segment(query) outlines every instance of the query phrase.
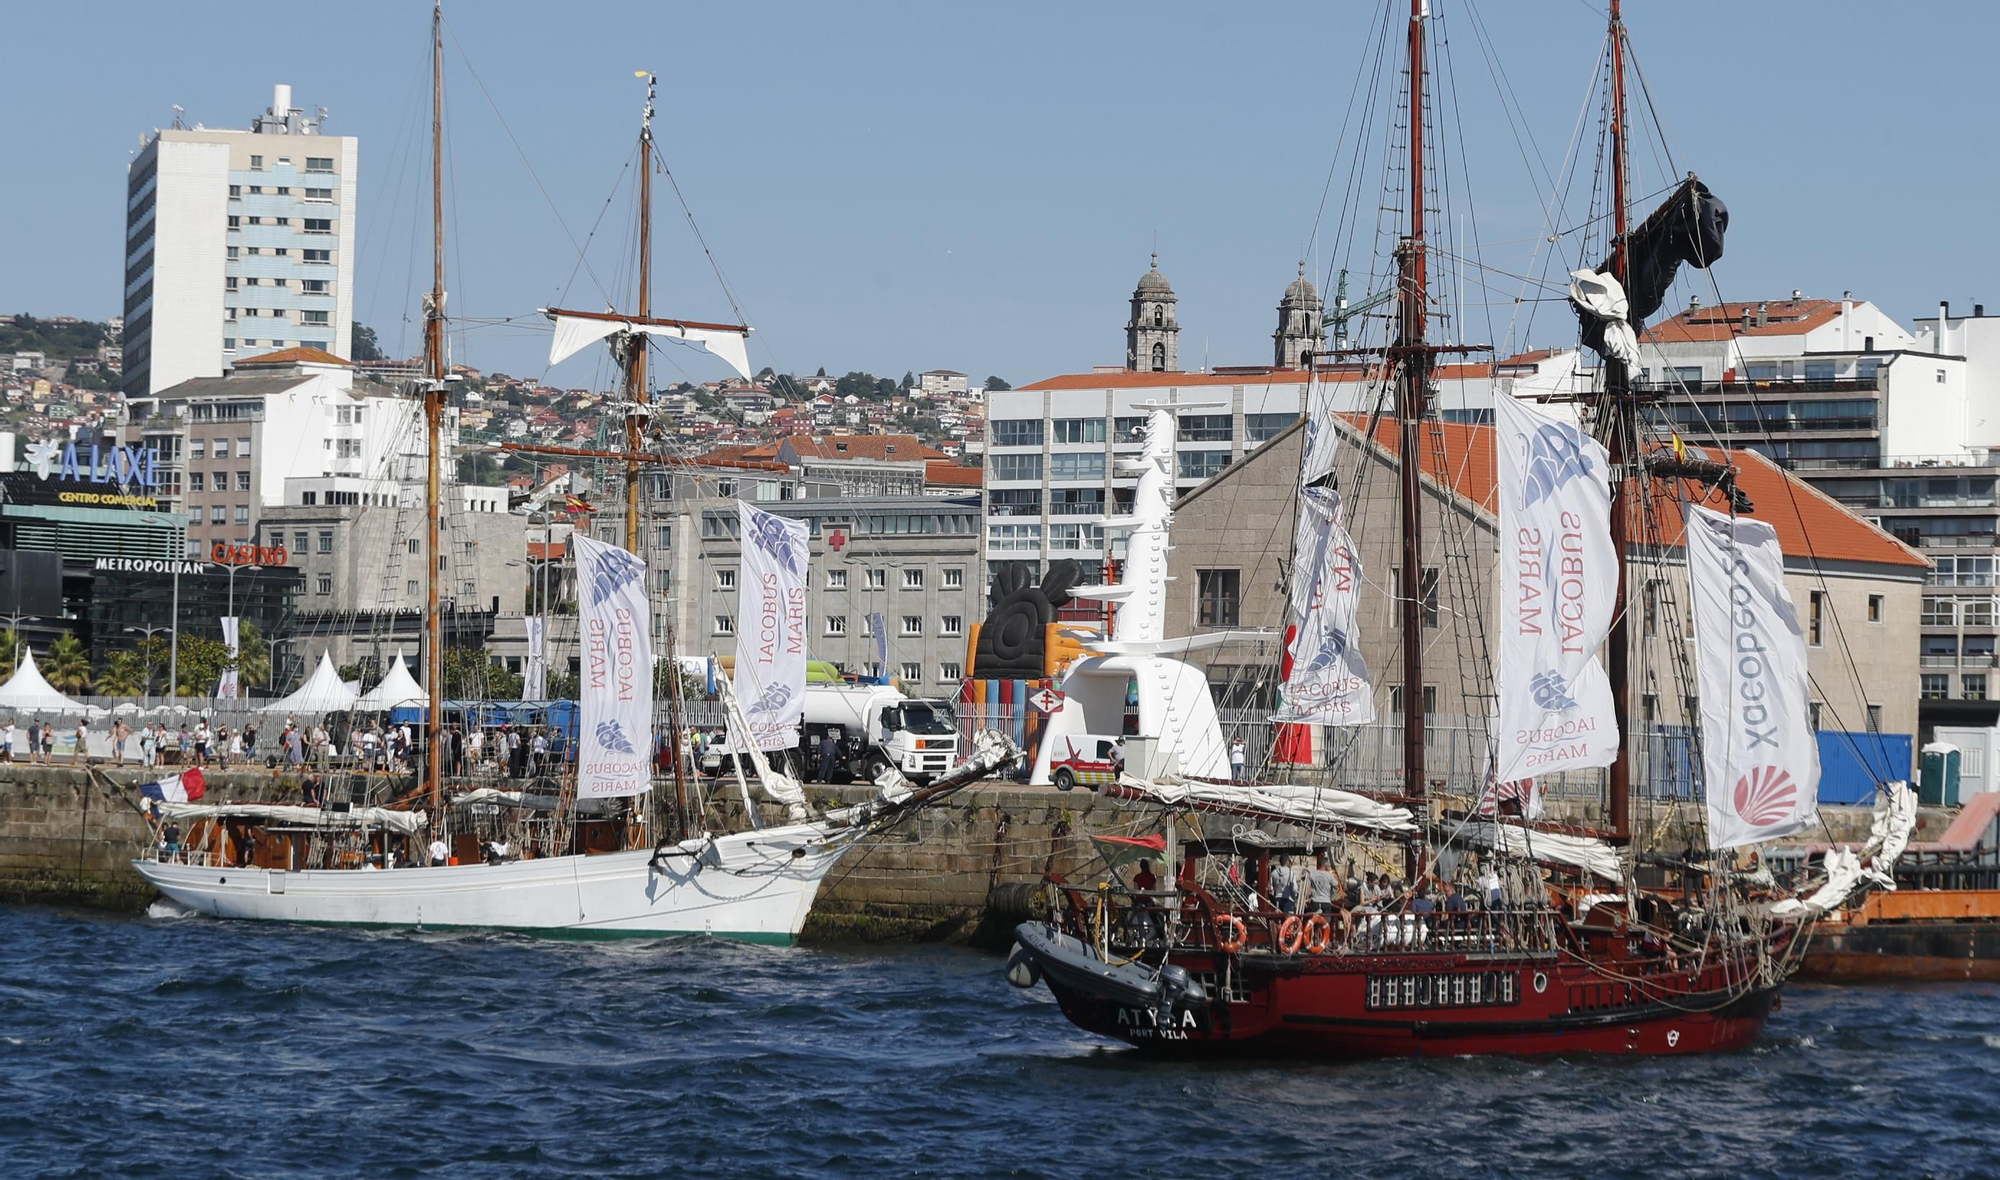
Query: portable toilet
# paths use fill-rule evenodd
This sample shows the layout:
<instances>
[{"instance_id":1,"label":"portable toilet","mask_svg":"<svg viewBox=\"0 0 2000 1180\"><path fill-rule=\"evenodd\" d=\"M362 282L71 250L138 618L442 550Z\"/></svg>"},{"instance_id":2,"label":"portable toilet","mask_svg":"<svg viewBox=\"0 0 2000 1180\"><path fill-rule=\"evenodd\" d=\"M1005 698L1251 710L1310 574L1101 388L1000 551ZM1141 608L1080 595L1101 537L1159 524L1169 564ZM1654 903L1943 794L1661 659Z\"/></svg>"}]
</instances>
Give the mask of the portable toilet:
<instances>
[{"instance_id":1,"label":"portable toilet","mask_svg":"<svg viewBox=\"0 0 2000 1180\"><path fill-rule=\"evenodd\" d=\"M1955 806L1959 804L1961 752L1957 746L1942 742L1932 742L1923 747L1921 760L1920 803L1929 806Z\"/></svg>"}]
</instances>

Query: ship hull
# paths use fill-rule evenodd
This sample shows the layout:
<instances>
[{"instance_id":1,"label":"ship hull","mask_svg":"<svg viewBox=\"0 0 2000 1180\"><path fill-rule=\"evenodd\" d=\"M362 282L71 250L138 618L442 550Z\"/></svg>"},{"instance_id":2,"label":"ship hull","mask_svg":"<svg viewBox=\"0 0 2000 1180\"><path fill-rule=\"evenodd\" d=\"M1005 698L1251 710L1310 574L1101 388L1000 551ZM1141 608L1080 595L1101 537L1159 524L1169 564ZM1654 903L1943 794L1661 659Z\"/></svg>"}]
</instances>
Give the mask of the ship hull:
<instances>
[{"instance_id":1,"label":"ship hull","mask_svg":"<svg viewBox=\"0 0 2000 1180\"><path fill-rule=\"evenodd\" d=\"M395 869L382 871L231 868L142 860L133 867L169 900L197 913L228 919L387 927L497 929L577 936L662 936L699 934L786 945L796 942L821 882L847 845L829 845L826 825L808 824L754 831L686 843L658 858L648 850L512 861L500 864Z\"/></svg>"},{"instance_id":2,"label":"ship hull","mask_svg":"<svg viewBox=\"0 0 2000 1180\"><path fill-rule=\"evenodd\" d=\"M1636 974L1628 963L1615 972L1600 971L1570 956L1226 956L1176 953L1168 959L1202 984L1206 1003L1134 1002L1127 992L1097 985L1071 956L1040 954L1040 975L1067 1017L1079 1027L1150 1052L1193 1056L1241 1054L1334 1058L1489 1055L1524 1056L1560 1054L1671 1055L1737 1050L1755 1042L1777 1001L1778 987L1744 982L1748 961L1709 966L1697 976L1661 969Z\"/></svg>"},{"instance_id":3,"label":"ship hull","mask_svg":"<svg viewBox=\"0 0 2000 1180\"><path fill-rule=\"evenodd\" d=\"M2000 919L1963 921L1931 921L1844 926L1825 924L1818 927L1798 972L1801 978L1838 981L1904 980L1925 981L2000 981Z\"/></svg>"}]
</instances>

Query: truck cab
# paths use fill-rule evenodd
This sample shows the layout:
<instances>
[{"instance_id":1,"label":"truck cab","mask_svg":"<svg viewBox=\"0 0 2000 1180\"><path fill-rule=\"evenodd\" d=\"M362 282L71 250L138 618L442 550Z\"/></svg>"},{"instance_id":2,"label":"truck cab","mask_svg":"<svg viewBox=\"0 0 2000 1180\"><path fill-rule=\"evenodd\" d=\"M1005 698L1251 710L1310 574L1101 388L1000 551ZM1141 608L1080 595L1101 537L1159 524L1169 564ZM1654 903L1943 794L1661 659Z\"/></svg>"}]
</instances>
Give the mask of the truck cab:
<instances>
[{"instance_id":1,"label":"truck cab","mask_svg":"<svg viewBox=\"0 0 2000 1180\"><path fill-rule=\"evenodd\" d=\"M1114 783L1123 764L1123 738L1113 736L1084 734L1056 737L1050 753L1050 780L1058 790L1069 791L1080 783L1095 787Z\"/></svg>"},{"instance_id":2,"label":"truck cab","mask_svg":"<svg viewBox=\"0 0 2000 1180\"><path fill-rule=\"evenodd\" d=\"M787 753L794 769L806 780L820 779L822 739L832 737L835 751L833 777L871 782L892 765L913 782L924 783L949 772L961 758L957 715L952 703L939 699L911 699L892 686L809 684L805 691L798 749ZM727 771L732 756L721 748L704 762L718 774Z\"/></svg>"}]
</instances>

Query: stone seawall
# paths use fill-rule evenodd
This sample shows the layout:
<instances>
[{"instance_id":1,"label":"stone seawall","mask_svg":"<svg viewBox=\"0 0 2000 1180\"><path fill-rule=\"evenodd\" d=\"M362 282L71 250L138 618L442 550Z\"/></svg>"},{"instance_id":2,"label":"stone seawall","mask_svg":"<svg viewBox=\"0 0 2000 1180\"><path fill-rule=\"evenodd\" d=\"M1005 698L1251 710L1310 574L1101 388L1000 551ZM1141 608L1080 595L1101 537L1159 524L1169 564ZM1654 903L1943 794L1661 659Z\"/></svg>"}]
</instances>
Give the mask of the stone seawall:
<instances>
[{"instance_id":1,"label":"stone seawall","mask_svg":"<svg viewBox=\"0 0 2000 1180\"><path fill-rule=\"evenodd\" d=\"M1073 878L1096 861L1091 835L1135 833L1149 829L1153 813L1088 793L1001 785L968 790L849 851L827 878L805 932L808 940L972 940L1003 943L1028 894L1051 868ZM137 785L153 776L133 769L16 766L0 766L0 900L84 905L120 911L141 911L154 896L128 864L149 839ZM297 800L297 778L260 771L210 773L208 800ZM707 784L709 823L719 831L742 826L742 806L734 782ZM1864 839L1870 814L1861 808L1827 808L1823 812L1834 840ZM1662 824L1671 832L1698 814L1698 807L1683 803L1637 807L1644 822ZM871 788L813 786L807 788L814 805L835 806L868 798ZM1952 813L1926 808L1916 838L1936 838ZM1594 823L1594 814L1553 807L1551 818ZM784 822L774 805L758 804L762 823ZM1240 821L1218 820L1221 831Z\"/></svg>"}]
</instances>

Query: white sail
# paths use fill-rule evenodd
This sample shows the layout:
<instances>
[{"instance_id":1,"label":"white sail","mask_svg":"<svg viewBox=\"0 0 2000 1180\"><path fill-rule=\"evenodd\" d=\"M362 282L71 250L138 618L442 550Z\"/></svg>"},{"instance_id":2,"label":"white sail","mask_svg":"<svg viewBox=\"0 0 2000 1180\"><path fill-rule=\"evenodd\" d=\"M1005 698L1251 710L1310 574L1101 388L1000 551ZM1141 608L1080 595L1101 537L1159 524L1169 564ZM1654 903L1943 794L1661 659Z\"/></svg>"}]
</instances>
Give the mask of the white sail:
<instances>
[{"instance_id":1,"label":"white sail","mask_svg":"<svg viewBox=\"0 0 2000 1180\"><path fill-rule=\"evenodd\" d=\"M1711 847L1732 848L1795 835L1815 821L1820 769L1816 739L1808 719L1809 687L1805 638L1784 580L1783 556L1773 526L1755 519L1729 516L1689 505L1685 540L1693 604L1705 779Z\"/></svg>"},{"instance_id":2,"label":"white sail","mask_svg":"<svg viewBox=\"0 0 2000 1180\"><path fill-rule=\"evenodd\" d=\"M1293 550L1296 562L1288 621L1288 653L1292 659L1276 721L1346 726L1371 724L1375 719L1373 691L1359 642L1358 615L1362 570L1354 542L1341 524L1338 494L1327 487L1302 488Z\"/></svg>"},{"instance_id":3,"label":"white sail","mask_svg":"<svg viewBox=\"0 0 2000 1180\"><path fill-rule=\"evenodd\" d=\"M653 667L644 561L622 548L595 541L579 532L573 536L579 592L579 627L582 651L580 674L580 752L577 777L577 798L635 796L651 789L653 690Z\"/></svg>"},{"instance_id":4,"label":"white sail","mask_svg":"<svg viewBox=\"0 0 2000 1180\"><path fill-rule=\"evenodd\" d=\"M1303 486L1312 486L1334 473L1338 451L1338 429L1333 401L1333 388L1315 372L1309 375L1300 480Z\"/></svg>"},{"instance_id":5,"label":"white sail","mask_svg":"<svg viewBox=\"0 0 2000 1180\"><path fill-rule=\"evenodd\" d=\"M747 379L752 375L747 354L747 330L716 326L692 326L669 322L573 315L550 311L555 328L551 346L549 364L557 364L592 344L622 332L679 340L708 351Z\"/></svg>"},{"instance_id":6,"label":"white sail","mask_svg":"<svg viewBox=\"0 0 2000 1180\"><path fill-rule=\"evenodd\" d=\"M1499 474L1502 620L1497 675L1498 719L1495 782L1508 783L1543 774L1611 765L1621 744L1608 678L1597 654L1611 626L1615 606L1618 555L1610 537L1609 461L1604 448L1576 427L1504 394L1496 398L1496 445Z\"/></svg>"}]
</instances>

